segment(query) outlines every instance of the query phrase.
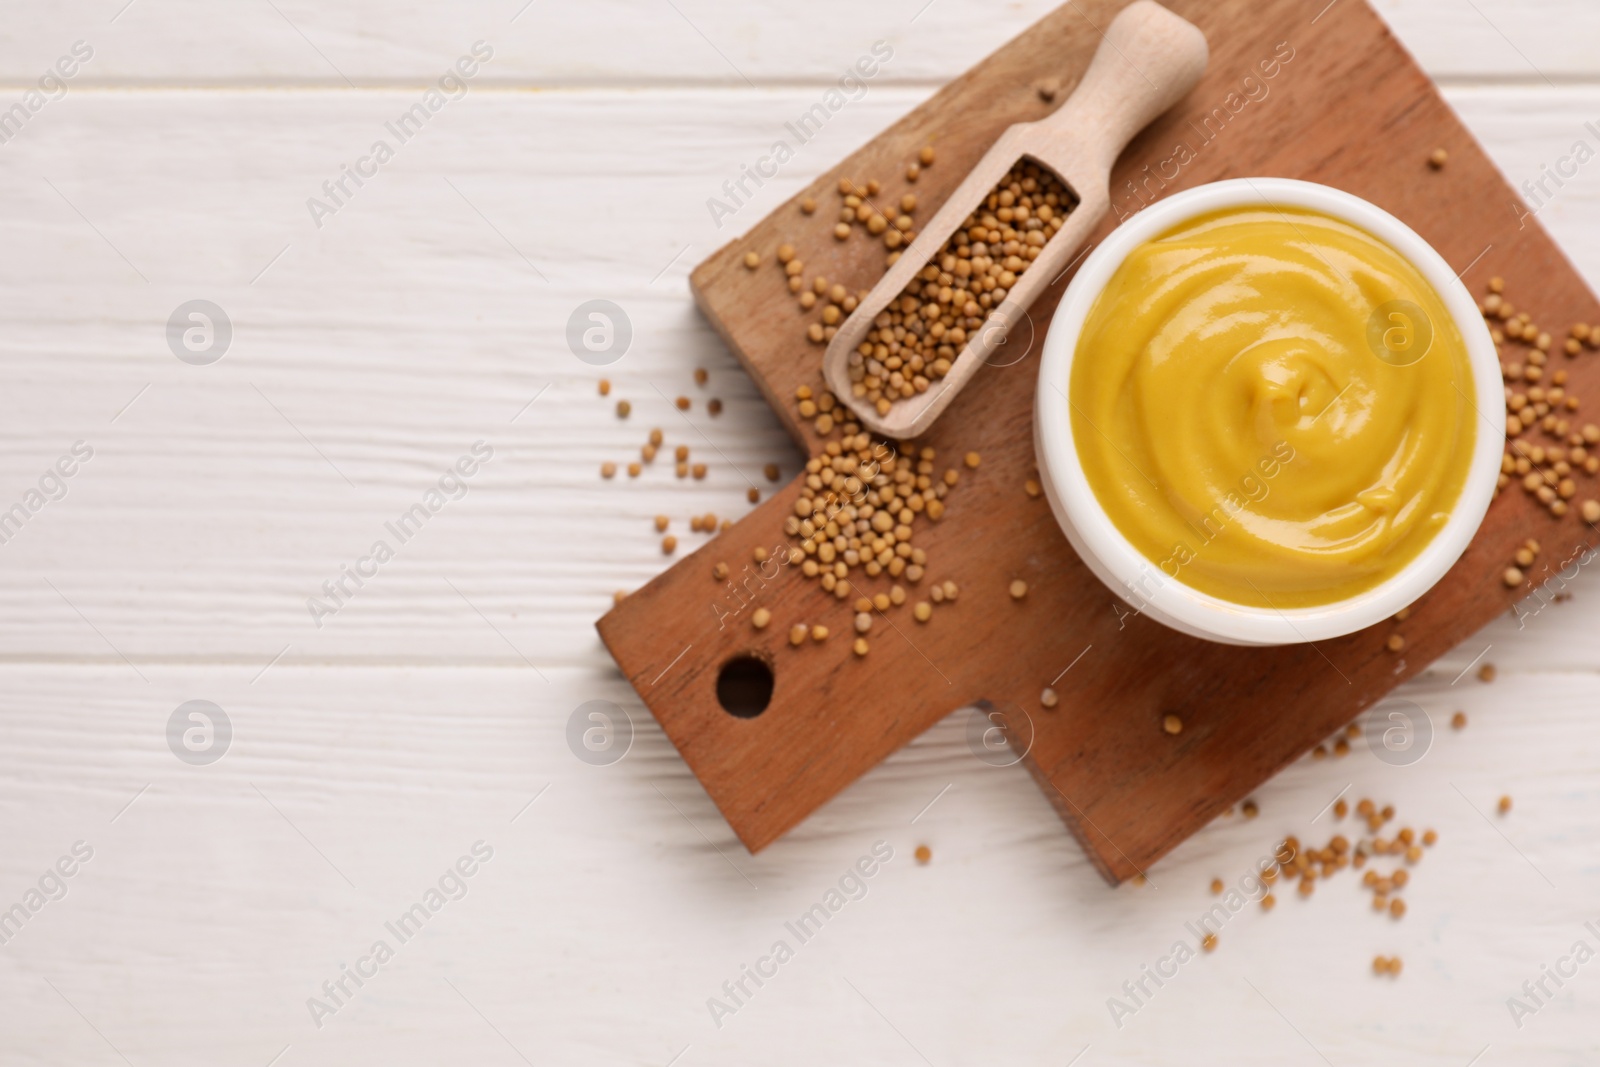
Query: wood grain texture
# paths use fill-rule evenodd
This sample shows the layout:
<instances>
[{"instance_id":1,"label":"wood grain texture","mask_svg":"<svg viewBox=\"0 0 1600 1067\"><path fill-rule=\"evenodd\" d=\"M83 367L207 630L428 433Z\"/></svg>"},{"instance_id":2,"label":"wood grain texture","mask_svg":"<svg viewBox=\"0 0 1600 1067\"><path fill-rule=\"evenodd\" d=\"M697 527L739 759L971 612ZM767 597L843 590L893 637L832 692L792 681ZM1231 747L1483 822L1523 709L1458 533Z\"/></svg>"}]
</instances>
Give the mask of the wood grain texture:
<instances>
[{"instance_id":1,"label":"wood grain texture","mask_svg":"<svg viewBox=\"0 0 1600 1067\"><path fill-rule=\"evenodd\" d=\"M1496 576L1515 546L1532 533L1550 546L1593 542L1574 522L1556 525L1515 494L1499 500L1463 560L1414 608L1403 657L1385 650L1392 622L1319 646L1246 651L1191 639L1118 611L1112 597L1073 556L1043 504L1019 491L1033 467L1029 418L1034 368L1027 360L975 381L924 442L947 456L977 449L986 462L951 495L947 518L917 540L930 554L929 579L954 578L967 592L925 629L906 620L878 638L868 664L850 662L842 646L788 651L783 640L791 621L822 621L846 633L849 611L795 576L751 587L776 620L764 634L721 616L709 571L714 558L742 564L756 545L777 545L795 486L605 617L599 629L623 668L748 847L760 849L879 760L956 706L982 699L1007 714L1044 792L1111 881L1130 877L1512 603ZM1594 296L1536 223L1518 224L1515 195L1373 11L1358 2L1340 3L1311 23L1300 3L1172 5L1206 31L1214 52L1208 75L1185 102L1133 142L1112 183L1124 213L1147 198L1221 178L1261 174L1319 180L1365 197L1414 226L1477 290L1491 273L1505 276L1511 292L1537 293L1540 318L1559 323L1596 320ZM1110 2L1084 9L1061 8L810 186L820 201L839 178L895 174L922 143L937 143L942 158L918 186L925 203L940 203L1002 128L1043 108L1032 86L1048 75L1081 70L1098 38L1093 27L1122 6ZM785 311L777 273L746 271L739 258L792 240L809 269L861 289L870 285L879 251L854 243L839 251L824 226L804 226L790 203L702 265L692 277L699 303L808 451L821 444L791 413L794 388L817 383L818 355ZM1243 106L1170 182L1151 177L1179 140L1194 141L1205 118L1286 43L1292 54L1259 101ZM744 651L775 663L773 707L756 720L733 719L715 704L714 681L721 664ZM1582 360L1572 368L1575 393L1600 384L1600 367ZM1088 649L1057 683L1061 708L1043 712L1037 694ZM1432 174L1424 158L1437 145L1450 150L1451 166ZM1018 576L1031 586L1026 603L1010 602L1004 586ZM1176 739L1159 730L1167 712L1187 724ZM1034 308L1041 325L1059 296L1059 285Z\"/></svg>"}]
</instances>

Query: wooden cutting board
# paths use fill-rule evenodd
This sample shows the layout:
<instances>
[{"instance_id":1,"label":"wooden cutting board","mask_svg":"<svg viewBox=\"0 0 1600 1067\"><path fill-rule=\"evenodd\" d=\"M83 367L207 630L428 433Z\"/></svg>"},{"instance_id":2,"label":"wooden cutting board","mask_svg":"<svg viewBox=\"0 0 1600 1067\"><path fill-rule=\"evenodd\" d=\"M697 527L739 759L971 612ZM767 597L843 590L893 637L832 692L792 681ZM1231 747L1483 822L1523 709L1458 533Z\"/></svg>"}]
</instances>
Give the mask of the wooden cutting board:
<instances>
[{"instance_id":1,"label":"wooden cutting board","mask_svg":"<svg viewBox=\"0 0 1600 1067\"><path fill-rule=\"evenodd\" d=\"M851 607L792 571L753 581L752 549L779 545L801 482L787 484L740 522L625 600L597 624L616 660L748 849L759 850L951 710L982 701L1004 717L1025 763L1099 868L1114 883L1134 875L1524 595L1499 580L1516 547L1533 535L1557 561L1597 536L1573 515L1558 522L1516 488L1498 498L1471 549L1407 619L1319 645L1256 650L1204 643L1133 615L1076 559L1044 501L1023 492L1035 469L1031 429L1038 343L1026 358L981 372L923 441L940 452L939 468L970 450L983 458L949 495L944 520L918 528L930 565L914 599L933 581L955 580L962 594L922 626L896 608L862 660L850 654ZM1173 191L1228 177L1271 175L1323 182L1366 198L1405 220L1455 265L1476 294L1493 274L1549 328L1600 320L1595 298L1420 71L1364 0L1171 0L1169 6L1205 31L1213 54L1201 85L1129 146L1113 178L1113 214L1090 240L1099 241L1123 215ZM821 444L793 407L796 387L821 388L822 347L804 340L804 319L771 259L779 243L794 243L807 271L866 290L883 271L883 247L862 237L834 241L838 180L878 178L897 196L906 162L931 143L939 156L914 187L926 219L1009 123L1043 116L1070 91L1123 0L1075 0L1051 13L807 188L822 207L807 218L792 200L699 266L691 278L697 301L808 454ZM718 704L718 672L740 656L754 656L774 677L770 705L756 717L732 716ZM1565 360L1575 396L1600 396L1600 356ZM836 635L824 645L787 646L791 623L824 622ZM719 560L745 579L746 608L711 574ZM1058 280L1032 309L1042 333L1068 279ZM773 625L758 631L748 621L757 605L771 610ZM1029 584L1025 600L1011 600L1006 585L1018 577ZM1052 680L1061 702L1047 711L1039 697ZM1037 90L1052 78L1061 83L1052 105ZM1185 724L1175 737L1161 728L1169 712ZM1428 155L1442 146L1449 165L1431 170ZM750 272L741 260L754 249L764 267ZM1385 647L1396 632L1406 640L1402 653ZM1579 499L1595 495L1594 479L1583 479Z\"/></svg>"}]
</instances>

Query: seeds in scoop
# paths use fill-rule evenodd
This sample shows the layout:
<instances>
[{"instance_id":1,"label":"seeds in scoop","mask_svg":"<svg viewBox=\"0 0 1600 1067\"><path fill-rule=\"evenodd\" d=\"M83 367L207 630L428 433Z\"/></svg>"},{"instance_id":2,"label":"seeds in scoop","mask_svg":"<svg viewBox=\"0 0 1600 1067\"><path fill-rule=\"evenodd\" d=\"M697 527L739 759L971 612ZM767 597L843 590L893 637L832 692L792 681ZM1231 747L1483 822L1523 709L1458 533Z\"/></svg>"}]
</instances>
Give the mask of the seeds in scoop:
<instances>
[{"instance_id":1,"label":"seeds in scoop","mask_svg":"<svg viewBox=\"0 0 1600 1067\"><path fill-rule=\"evenodd\" d=\"M625 400L619 400L616 406L616 413L619 418L627 419L631 412L631 405L629 401Z\"/></svg>"},{"instance_id":2,"label":"seeds in scoop","mask_svg":"<svg viewBox=\"0 0 1600 1067\"><path fill-rule=\"evenodd\" d=\"M808 628L803 624L795 624L791 629L789 633L789 642L791 646L798 646L803 644L808 634Z\"/></svg>"},{"instance_id":3,"label":"seeds in scoop","mask_svg":"<svg viewBox=\"0 0 1600 1067\"><path fill-rule=\"evenodd\" d=\"M1509 795L1500 796L1497 806L1497 810L1500 815L1508 814L1512 807L1512 801Z\"/></svg>"},{"instance_id":4,"label":"seeds in scoop","mask_svg":"<svg viewBox=\"0 0 1600 1067\"><path fill-rule=\"evenodd\" d=\"M752 616L752 625L757 629L764 629L770 623L771 617L771 612L765 607L756 609Z\"/></svg>"},{"instance_id":5,"label":"seeds in scoop","mask_svg":"<svg viewBox=\"0 0 1600 1067\"><path fill-rule=\"evenodd\" d=\"M1175 714L1169 713L1163 716L1162 723L1162 727L1165 732L1170 735L1175 735L1181 732L1183 725L1182 720Z\"/></svg>"},{"instance_id":6,"label":"seeds in scoop","mask_svg":"<svg viewBox=\"0 0 1600 1067\"><path fill-rule=\"evenodd\" d=\"M930 862L932 855L931 849L926 845L920 845L915 848L914 856L917 863L924 866Z\"/></svg>"},{"instance_id":7,"label":"seeds in scoop","mask_svg":"<svg viewBox=\"0 0 1600 1067\"><path fill-rule=\"evenodd\" d=\"M1042 690L1040 699L1041 705L1046 708L1052 708L1056 707L1059 701L1058 695L1053 688L1047 687Z\"/></svg>"},{"instance_id":8,"label":"seeds in scoop","mask_svg":"<svg viewBox=\"0 0 1600 1067\"><path fill-rule=\"evenodd\" d=\"M1028 590L1027 584L1020 580L1014 580L1010 583L1008 591L1011 597L1016 600L1020 600L1026 597Z\"/></svg>"},{"instance_id":9,"label":"seeds in scoop","mask_svg":"<svg viewBox=\"0 0 1600 1067\"><path fill-rule=\"evenodd\" d=\"M1443 148L1436 148L1430 155L1428 161L1430 166L1435 170L1443 168L1448 161L1448 152Z\"/></svg>"},{"instance_id":10,"label":"seeds in scoop","mask_svg":"<svg viewBox=\"0 0 1600 1067\"><path fill-rule=\"evenodd\" d=\"M749 269L753 270L760 266L760 257L758 253L751 251L745 254L743 261L745 266Z\"/></svg>"}]
</instances>

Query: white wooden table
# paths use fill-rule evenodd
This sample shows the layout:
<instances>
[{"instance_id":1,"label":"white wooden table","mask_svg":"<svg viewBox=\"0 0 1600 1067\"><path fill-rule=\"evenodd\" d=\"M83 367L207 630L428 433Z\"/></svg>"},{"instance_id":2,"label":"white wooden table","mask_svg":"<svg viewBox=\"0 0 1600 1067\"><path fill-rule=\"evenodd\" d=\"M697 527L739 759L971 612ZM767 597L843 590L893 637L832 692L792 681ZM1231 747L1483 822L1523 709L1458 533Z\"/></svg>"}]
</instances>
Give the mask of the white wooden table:
<instances>
[{"instance_id":1,"label":"white wooden table","mask_svg":"<svg viewBox=\"0 0 1600 1067\"><path fill-rule=\"evenodd\" d=\"M957 712L757 858L745 854L602 649L591 626L617 589L636 587L663 565L650 518L742 513L744 484L730 469L798 459L754 390L691 307L684 276L700 258L1051 6L1051 0L783 4L648 0L309 3L305 0L13 0L0 23L0 107L27 111L0 150L0 511L47 489L0 555L0 1063L7 1064L970 1064L1581 1064L1600 1058L1600 962L1588 962L1518 1027L1506 1001L1600 928L1600 589L1593 575L1525 625L1500 621L1403 691L1430 713L1437 735L1420 763L1390 767L1367 752L1292 767L1260 792L1261 818L1220 820L1155 868L1151 885L1108 891L1023 771L973 759ZM1511 179L1536 178L1600 124L1600 12L1590 0L1383 0L1382 9ZM1371 913L1353 875L1230 920L1216 952L1186 964L1118 1027L1108 1006L1211 905L1210 878L1235 881L1286 832L1321 843L1333 829L1325 807L1348 784L1442 834L1405 892L1411 912L1398 924ZM704 204L878 38L895 48L880 76L721 230ZM659 464L636 482L596 474L675 416L659 392L723 398L708 479L677 481ZM494 455L320 627L306 606L479 440ZM609 374L635 414L621 423L563 337L570 312L593 297L624 307L636 339ZM1600 164L1585 165L1540 214L1581 269L1600 284ZM624 759L601 767L578 760L566 741L573 709L599 698L629 713L636 735ZM382 166L359 160L479 40L494 52ZM197 298L221 307L233 331L223 358L203 366L175 359L165 324ZM806 943L787 929L881 840L894 856ZM168 719L191 699L224 708L232 738L216 735L186 762L168 744ZM317 225L307 204L344 164L369 171ZM79 40L93 53L43 99L25 94ZM80 440L93 455L59 483L45 473ZM1488 646L1499 680L1452 679ZM1369 973L1375 953L1404 957L1398 982ZM745 965L777 973L732 1000ZM759 963L782 938L794 958Z\"/></svg>"}]
</instances>

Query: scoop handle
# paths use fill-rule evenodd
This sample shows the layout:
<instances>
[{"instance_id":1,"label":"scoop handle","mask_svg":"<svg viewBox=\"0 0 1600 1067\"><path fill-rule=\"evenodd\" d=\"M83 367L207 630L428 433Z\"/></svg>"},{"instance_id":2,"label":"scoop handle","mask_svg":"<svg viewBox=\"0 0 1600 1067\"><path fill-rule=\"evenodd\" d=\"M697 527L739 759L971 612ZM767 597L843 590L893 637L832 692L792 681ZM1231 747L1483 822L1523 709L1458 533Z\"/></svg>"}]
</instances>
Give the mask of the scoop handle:
<instances>
[{"instance_id":1,"label":"scoop handle","mask_svg":"<svg viewBox=\"0 0 1600 1067\"><path fill-rule=\"evenodd\" d=\"M1136 134L1190 91L1199 80L1209 59L1205 36L1197 27L1152 0L1136 0L1118 14L1102 32L1102 40L1083 79L1060 109L1034 124L1031 134L1050 157L1046 163L1076 164L1074 171L1088 164L1108 174L1120 154Z\"/></svg>"}]
</instances>

